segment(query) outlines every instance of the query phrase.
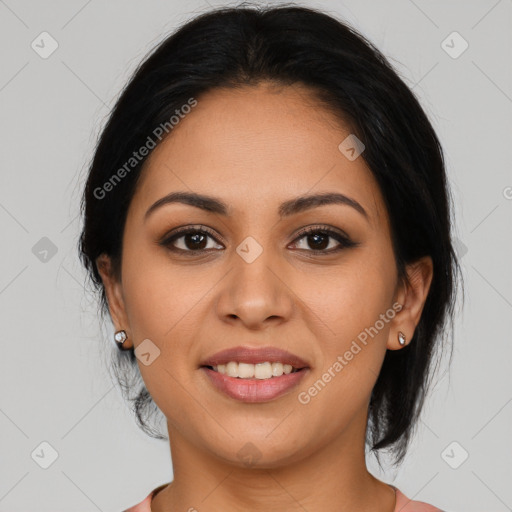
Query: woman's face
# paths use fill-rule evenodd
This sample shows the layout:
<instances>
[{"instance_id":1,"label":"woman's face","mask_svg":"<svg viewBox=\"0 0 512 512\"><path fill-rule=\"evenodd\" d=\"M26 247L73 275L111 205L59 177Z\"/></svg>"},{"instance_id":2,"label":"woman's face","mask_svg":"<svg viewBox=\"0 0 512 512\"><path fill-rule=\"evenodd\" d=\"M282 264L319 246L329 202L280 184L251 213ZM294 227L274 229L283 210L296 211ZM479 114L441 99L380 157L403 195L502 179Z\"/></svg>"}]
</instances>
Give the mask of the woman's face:
<instances>
[{"instance_id":1,"label":"woman's face","mask_svg":"<svg viewBox=\"0 0 512 512\"><path fill-rule=\"evenodd\" d=\"M216 90L198 98L198 102L148 158L135 195L129 209L124 232L121 283L104 280L116 329L125 329L138 354L138 364L149 393L168 420L168 429L193 445L229 463L273 466L299 459L335 443L349 450L361 450L364 438L368 402L387 349L400 349L396 335L400 329L411 339L430 283L428 275L415 280L417 287L410 293L398 283L388 218L381 193L363 159L338 148L351 131L319 106L303 87L270 88L264 85L234 90ZM271 347L285 350L301 358L308 367L277 395L264 395L270 381L259 378L255 388L247 382L245 400L227 393L217 388L203 363L218 351L239 346L252 348ZM176 192L206 196L225 205L224 214L218 207L208 209L179 202L166 202L146 213L157 200ZM328 202L296 200L319 194L342 194L350 201ZM178 228L195 228L198 233L182 234L169 241ZM311 234L300 234L304 227L314 228ZM215 381L227 379L217 372Z\"/></svg>"}]
</instances>

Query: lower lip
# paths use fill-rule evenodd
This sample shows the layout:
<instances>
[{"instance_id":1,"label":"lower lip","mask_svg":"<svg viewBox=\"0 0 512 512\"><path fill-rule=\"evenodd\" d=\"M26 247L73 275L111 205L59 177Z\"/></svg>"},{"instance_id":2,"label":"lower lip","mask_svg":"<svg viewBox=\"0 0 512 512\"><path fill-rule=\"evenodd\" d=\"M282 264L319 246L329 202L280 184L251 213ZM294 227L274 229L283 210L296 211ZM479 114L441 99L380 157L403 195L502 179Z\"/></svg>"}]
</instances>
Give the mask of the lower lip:
<instances>
[{"instance_id":1,"label":"lower lip","mask_svg":"<svg viewBox=\"0 0 512 512\"><path fill-rule=\"evenodd\" d=\"M285 394L291 389L296 386L305 375L309 369L304 368L296 372L266 379L244 379L231 377L220 373L206 367L199 368L204 371L214 386L220 391L232 398L243 402L254 403L270 401L275 399Z\"/></svg>"}]
</instances>

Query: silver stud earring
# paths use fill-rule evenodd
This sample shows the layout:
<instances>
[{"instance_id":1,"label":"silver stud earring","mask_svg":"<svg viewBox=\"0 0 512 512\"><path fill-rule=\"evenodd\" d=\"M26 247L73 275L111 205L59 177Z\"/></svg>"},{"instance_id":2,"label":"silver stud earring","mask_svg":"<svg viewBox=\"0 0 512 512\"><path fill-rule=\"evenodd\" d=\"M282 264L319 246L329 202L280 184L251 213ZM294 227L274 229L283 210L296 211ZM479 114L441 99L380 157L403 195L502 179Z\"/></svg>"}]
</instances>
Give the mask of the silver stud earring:
<instances>
[{"instance_id":1,"label":"silver stud earring","mask_svg":"<svg viewBox=\"0 0 512 512\"><path fill-rule=\"evenodd\" d=\"M123 330L121 330L116 332L114 337L117 345L120 350L127 350L123 346L123 345L127 338L127 333Z\"/></svg>"},{"instance_id":2,"label":"silver stud earring","mask_svg":"<svg viewBox=\"0 0 512 512\"><path fill-rule=\"evenodd\" d=\"M400 345L403 346L406 344L406 338L404 334L400 331L399 330L398 336L398 340Z\"/></svg>"}]
</instances>

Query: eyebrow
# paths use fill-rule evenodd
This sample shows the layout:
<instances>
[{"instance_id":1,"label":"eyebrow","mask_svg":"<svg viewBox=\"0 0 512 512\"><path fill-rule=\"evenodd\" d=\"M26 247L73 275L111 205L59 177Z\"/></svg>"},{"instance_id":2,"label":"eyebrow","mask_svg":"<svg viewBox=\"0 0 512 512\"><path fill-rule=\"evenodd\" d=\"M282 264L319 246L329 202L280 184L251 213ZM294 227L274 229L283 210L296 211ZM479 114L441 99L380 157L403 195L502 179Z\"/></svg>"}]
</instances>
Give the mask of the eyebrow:
<instances>
[{"instance_id":1,"label":"eyebrow","mask_svg":"<svg viewBox=\"0 0 512 512\"><path fill-rule=\"evenodd\" d=\"M369 221L368 214L361 204L355 200L341 193L322 193L318 194L301 196L284 202L278 207L278 213L280 217L288 217L316 207L332 204L337 204L350 206L361 214ZM191 192L172 192L153 203L144 215L144 221L157 209L167 204L174 203L179 203L189 205L206 211L224 216L229 216L230 208L221 200L215 197Z\"/></svg>"}]
</instances>

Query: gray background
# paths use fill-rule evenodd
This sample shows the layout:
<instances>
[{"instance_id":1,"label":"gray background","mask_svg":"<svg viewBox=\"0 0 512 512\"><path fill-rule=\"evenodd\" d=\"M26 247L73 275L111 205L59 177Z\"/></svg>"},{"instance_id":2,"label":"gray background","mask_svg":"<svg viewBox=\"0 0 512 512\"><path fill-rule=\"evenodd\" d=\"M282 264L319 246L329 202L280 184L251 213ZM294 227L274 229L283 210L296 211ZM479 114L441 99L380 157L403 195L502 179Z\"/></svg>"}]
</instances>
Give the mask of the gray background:
<instances>
[{"instance_id":1,"label":"gray background","mask_svg":"<svg viewBox=\"0 0 512 512\"><path fill-rule=\"evenodd\" d=\"M0 362L0 511L118 511L139 501L153 488L173 478L168 443L148 438L137 428L106 370L107 351L114 349L111 324L100 326L93 298L83 289L84 274L77 258L76 246L80 225L78 209L81 190L96 137L122 86L143 56L180 23L209 7L205 2L62 0L44 1L0 0L0 95L1 121L0 227L2 235L0 270L1 357ZM440 372L407 458L401 469L380 474L371 458L368 462L375 475L397 486L411 498L426 501L452 512L512 510L511 376L512 250L511 234L512 192L511 151L512 77L512 4L511 0L453 1L398 0L394 1L325 1L304 3L344 17L378 45L417 94L434 125L444 147L457 217L455 232L466 284L466 303L456 322L454 356L450 373ZM44 440L54 447L59 457L48 469L42 469L30 455ZM60 46L45 60L30 45L45 30ZM442 48L443 41L456 30L470 46L455 59ZM447 39L454 52L461 48L461 41ZM459 464L464 450L470 455L456 470L449 466ZM40 252L53 244L58 252Z\"/></svg>"}]
</instances>

